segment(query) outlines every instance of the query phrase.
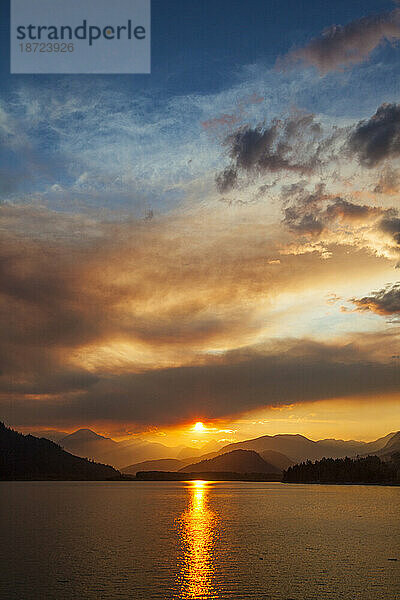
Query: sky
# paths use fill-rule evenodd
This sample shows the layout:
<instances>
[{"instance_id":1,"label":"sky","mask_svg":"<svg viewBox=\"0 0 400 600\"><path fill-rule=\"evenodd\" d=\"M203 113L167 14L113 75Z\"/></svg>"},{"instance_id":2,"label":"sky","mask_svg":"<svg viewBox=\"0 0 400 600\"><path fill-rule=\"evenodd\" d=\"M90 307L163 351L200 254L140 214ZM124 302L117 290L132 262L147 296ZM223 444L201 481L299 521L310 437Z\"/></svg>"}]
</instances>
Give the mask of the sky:
<instances>
[{"instance_id":1,"label":"sky","mask_svg":"<svg viewBox=\"0 0 400 600\"><path fill-rule=\"evenodd\" d=\"M298 433L317 439L329 437L370 440L400 428L399 384L400 262L399 162L400 152L400 8L397 3L374 0L345 2L227 0L152 0L152 74L146 75L9 75L9 6L1 1L0 180L0 418L20 430L89 428L117 438L137 435L174 445L178 439L200 444L211 439L232 441L265 434ZM202 433L192 430L196 421L206 423Z\"/></svg>"}]
</instances>

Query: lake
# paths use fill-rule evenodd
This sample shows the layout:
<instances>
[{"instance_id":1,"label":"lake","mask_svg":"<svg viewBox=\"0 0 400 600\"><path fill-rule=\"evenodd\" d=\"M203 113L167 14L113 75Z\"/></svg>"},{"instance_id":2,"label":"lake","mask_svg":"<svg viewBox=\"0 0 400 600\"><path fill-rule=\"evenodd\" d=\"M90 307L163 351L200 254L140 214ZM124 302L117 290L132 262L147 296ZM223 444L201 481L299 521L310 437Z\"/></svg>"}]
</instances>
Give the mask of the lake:
<instances>
[{"instance_id":1,"label":"lake","mask_svg":"<svg viewBox=\"0 0 400 600\"><path fill-rule=\"evenodd\" d=\"M207 599L254 600L397 600L400 596L400 488L373 486L340 486L234 482L4 482L0 483L0 518L1 542L0 600L106 600L110 599L143 600Z\"/></svg>"}]
</instances>

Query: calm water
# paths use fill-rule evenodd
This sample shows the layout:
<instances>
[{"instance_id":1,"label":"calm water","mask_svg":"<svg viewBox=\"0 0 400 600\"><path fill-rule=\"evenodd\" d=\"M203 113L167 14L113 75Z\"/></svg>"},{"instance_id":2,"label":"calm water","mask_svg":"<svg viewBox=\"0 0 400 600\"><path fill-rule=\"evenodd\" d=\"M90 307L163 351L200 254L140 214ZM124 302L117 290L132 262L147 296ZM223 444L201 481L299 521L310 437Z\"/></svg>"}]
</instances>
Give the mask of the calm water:
<instances>
[{"instance_id":1,"label":"calm water","mask_svg":"<svg viewBox=\"0 0 400 600\"><path fill-rule=\"evenodd\" d=\"M320 486L286 485L277 483L131 482L2 482L0 486L0 600L101 600L105 599L148 600L156 599L305 600L399 600L400 593L400 488L364 486Z\"/></svg>"}]
</instances>

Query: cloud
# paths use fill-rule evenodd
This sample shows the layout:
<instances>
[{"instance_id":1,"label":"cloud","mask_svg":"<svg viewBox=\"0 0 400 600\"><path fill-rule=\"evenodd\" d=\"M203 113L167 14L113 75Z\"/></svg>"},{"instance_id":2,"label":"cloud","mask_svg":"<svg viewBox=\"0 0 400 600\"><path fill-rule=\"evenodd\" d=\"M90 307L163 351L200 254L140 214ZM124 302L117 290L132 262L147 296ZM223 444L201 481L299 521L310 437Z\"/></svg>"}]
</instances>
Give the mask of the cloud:
<instances>
[{"instance_id":1,"label":"cloud","mask_svg":"<svg viewBox=\"0 0 400 600\"><path fill-rule=\"evenodd\" d=\"M283 57L278 58L277 67L283 69L294 66L299 62L316 67L322 75L330 71L337 70L363 62L369 57L373 50L385 41L393 42L400 39L400 9L395 10L381 15L369 16L351 22L344 26L334 25L324 30L320 37L314 38L305 46L291 51Z\"/></svg>"},{"instance_id":2,"label":"cloud","mask_svg":"<svg viewBox=\"0 0 400 600\"><path fill-rule=\"evenodd\" d=\"M283 190L284 205L282 222L297 238L296 242L288 246L285 251L297 253L320 251L325 257L331 256L328 250L329 245L347 245L356 248L366 248L378 255L398 260L400 248L400 219L396 209L364 204L358 204L354 202L327 192L323 184L316 185L314 191L309 191L304 181L289 187Z\"/></svg>"},{"instance_id":3,"label":"cloud","mask_svg":"<svg viewBox=\"0 0 400 600\"><path fill-rule=\"evenodd\" d=\"M362 312L369 311L385 316L396 316L400 317L400 282L393 284L389 284L381 290L373 292L368 296L360 298L351 298L350 301L356 305L358 311Z\"/></svg>"},{"instance_id":4,"label":"cloud","mask_svg":"<svg viewBox=\"0 0 400 600\"><path fill-rule=\"evenodd\" d=\"M397 212L393 211L388 211L389 216L383 219L380 223L380 229L385 233L389 234L393 239L395 243L400 248L400 218L397 216Z\"/></svg>"},{"instance_id":5,"label":"cloud","mask_svg":"<svg viewBox=\"0 0 400 600\"><path fill-rule=\"evenodd\" d=\"M228 192L233 189L236 185L238 180L238 175L237 170L233 167L228 167L216 176L216 185L219 192L222 193Z\"/></svg>"},{"instance_id":6,"label":"cloud","mask_svg":"<svg viewBox=\"0 0 400 600\"><path fill-rule=\"evenodd\" d=\"M377 193L389 195L393 195L397 194L400 190L400 176L398 172L390 167L386 167L380 172L379 179L376 184L373 191Z\"/></svg>"},{"instance_id":7,"label":"cloud","mask_svg":"<svg viewBox=\"0 0 400 600\"><path fill-rule=\"evenodd\" d=\"M2 403L2 411L8 421L28 425L90 423L103 422L169 425L193 420L199 415L205 415L209 418L230 417L270 405L275 406L308 402L324 399L345 398L362 395L375 401L376 394L390 394L398 389L398 371L395 364L390 361L386 363L365 355L362 350L351 344L342 346L313 343L308 340L299 340L267 354L257 351L227 354L221 359L215 359L206 364L163 369L155 369L142 373L134 373L103 378L93 385L88 391L65 397L62 402L51 398L44 398L39 403L26 398L23 403Z\"/></svg>"},{"instance_id":8,"label":"cloud","mask_svg":"<svg viewBox=\"0 0 400 600\"><path fill-rule=\"evenodd\" d=\"M260 298L266 306L265 278L269 279L276 266L267 264L278 254L273 242L265 244L265 227L255 227L252 223L238 231L222 209L220 223L215 215L211 223L202 215L200 219L174 214L169 217L154 217L150 220L129 220L118 223L94 221L86 217L58 214L47 210L5 205L0 208L0 227L2 234L0 245L0 317L2 334L0 344L0 389L51 393L64 384L66 393L75 390L77 380L90 386L98 368L109 370L131 368L136 370L155 365L189 362L210 347L217 349L247 343L266 326L257 314ZM269 298L279 291L279 281L269 283Z\"/></svg>"},{"instance_id":9,"label":"cloud","mask_svg":"<svg viewBox=\"0 0 400 600\"><path fill-rule=\"evenodd\" d=\"M239 174L258 175L285 171L306 174L311 173L316 167L318 163L318 147L315 142L322 136L322 126L315 120L315 116L298 111L282 119L273 119L268 127L260 125L255 127L244 126L226 137L225 144L228 148L228 153L232 164L216 176L217 189L222 192L228 191L237 185Z\"/></svg>"},{"instance_id":10,"label":"cloud","mask_svg":"<svg viewBox=\"0 0 400 600\"><path fill-rule=\"evenodd\" d=\"M356 225L360 223L364 225L368 222L374 221L385 213L393 214L381 208L367 205L360 205L334 195L326 193L324 184L318 184L313 192L308 191L305 187L299 186L292 188L295 192L291 198L289 207L284 208L284 216L283 223L292 231L302 234L318 235L327 230L333 225L340 223Z\"/></svg>"},{"instance_id":11,"label":"cloud","mask_svg":"<svg viewBox=\"0 0 400 600\"><path fill-rule=\"evenodd\" d=\"M369 167L374 167L387 158L393 158L400 155L400 104L382 104L370 119L359 122L355 129L351 134L349 138L349 146L351 151L355 153L362 165Z\"/></svg>"},{"instance_id":12,"label":"cloud","mask_svg":"<svg viewBox=\"0 0 400 600\"><path fill-rule=\"evenodd\" d=\"M316 363L316 355L307 342L301 355L301 345L236 355L232 350L252 346L257 340L282 331L284 310L280 305L280 295L294 295L296 307L300 290L329 285L339 272L346 281L354 269L346 251L336 253L335 260L326 264L315 255L281 257L278 248L285 234L281 226L269 226L260 213L246 224L222 207L209 218L209 210L155 217L150 221L132 220L117 223L96 221L77 215L58 214L47 210L4 205L0 210L0 228L3 234L0 246L0 318L2 335L0 342L0 382L1 410L10 422L72 423L127 420L140 423L181 421L200 407L212 416L234 413L280 401L282 394L296 394L285 382L286 377L301 378L301 365L309 364L310 374L329 369ZM305 387L298 400L329 396L328 384L325 390ZM374 258L358 255L357 272L370 272Z\"/></svg>"}]
</instances>

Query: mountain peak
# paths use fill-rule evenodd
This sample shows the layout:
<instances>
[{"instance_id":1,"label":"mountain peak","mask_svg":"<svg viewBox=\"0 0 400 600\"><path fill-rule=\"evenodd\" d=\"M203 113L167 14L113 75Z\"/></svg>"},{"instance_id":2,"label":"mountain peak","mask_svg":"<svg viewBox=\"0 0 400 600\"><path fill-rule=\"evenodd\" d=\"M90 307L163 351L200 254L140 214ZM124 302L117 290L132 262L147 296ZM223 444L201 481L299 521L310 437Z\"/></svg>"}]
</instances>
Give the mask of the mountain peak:
<instances>
[{"instance_id":1,"label":"mountain peak","mask_svg":"<svg viewBox=\"0 0 400 600\"><path fill-rule=\"evenodd\" d=\"M262 473L275 474L281 472L281 470L263 459L257 452L250 450L237 449L211 459L207 459L184 467L179 471L186 472L226 472L249 473Z\"/></svg>"},{"instance_id":2,"label":"mountain peak","mask_svg":"<svg viewBox=\"0 0 400 600\"><path fill-rule=\"evenodd\" d=\"M87 428L82 428L66 436L62 439L75 440L88 440L86 441L95 440L109 440L111 439L96 433L92 430Z\"/></svg>"}]
</instances>

